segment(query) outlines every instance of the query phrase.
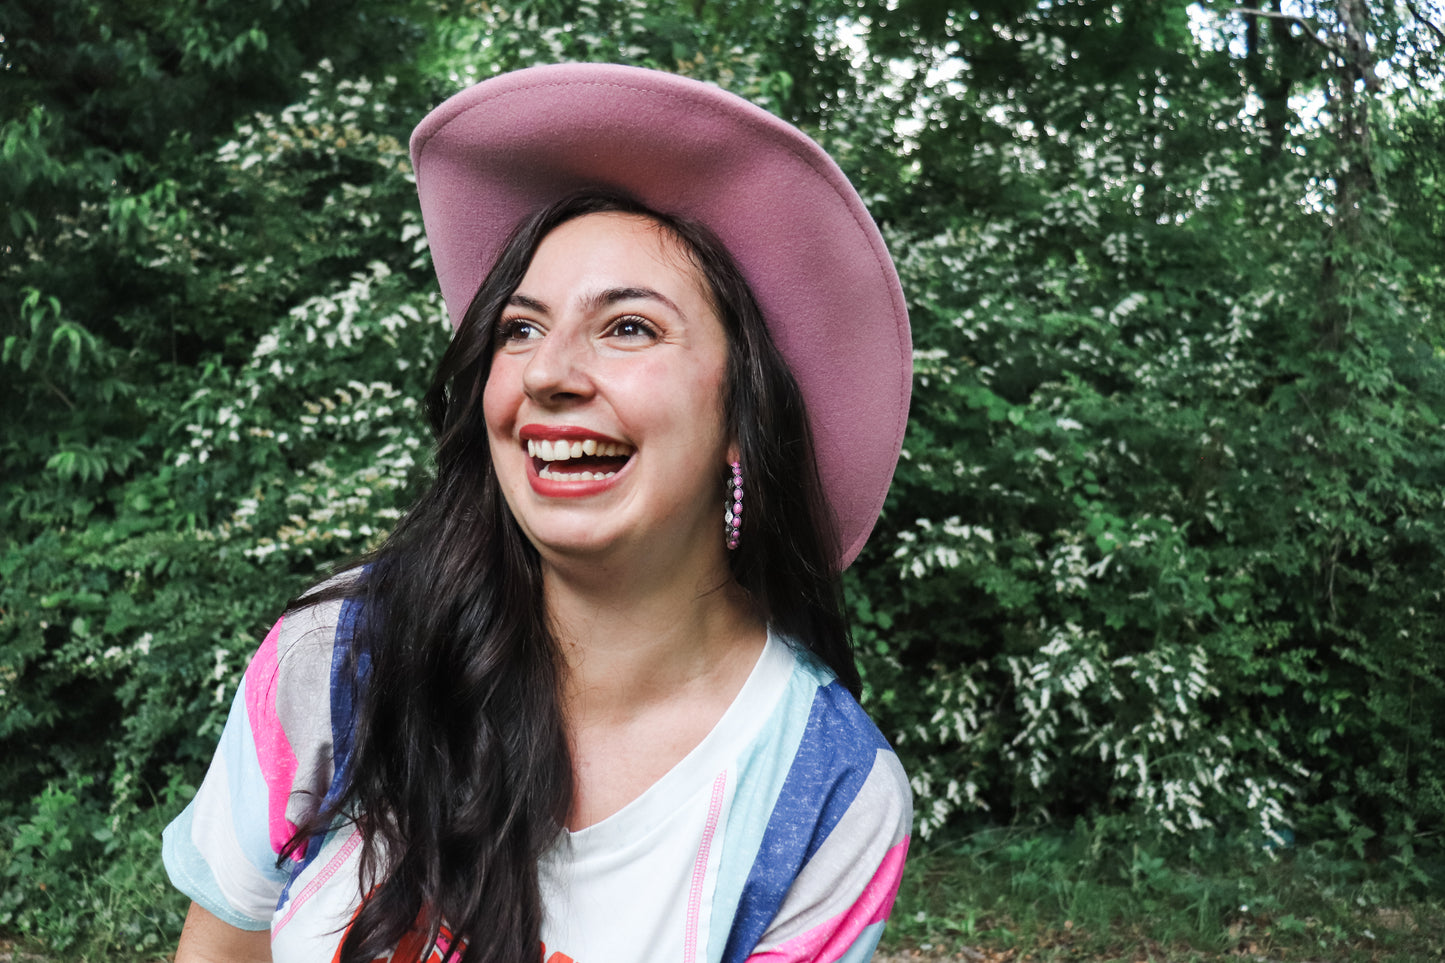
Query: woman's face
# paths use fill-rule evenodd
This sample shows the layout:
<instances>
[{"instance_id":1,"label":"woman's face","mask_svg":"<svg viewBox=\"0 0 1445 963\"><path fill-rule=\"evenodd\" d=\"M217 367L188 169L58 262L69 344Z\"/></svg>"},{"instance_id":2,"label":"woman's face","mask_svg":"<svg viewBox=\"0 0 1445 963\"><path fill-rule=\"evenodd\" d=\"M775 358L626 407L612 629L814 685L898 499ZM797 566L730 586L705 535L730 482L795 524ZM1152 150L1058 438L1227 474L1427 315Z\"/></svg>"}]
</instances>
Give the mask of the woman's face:
<instances>
[{"instance_id":1,"label":"woman's face","mask_svg":"<svg viewBox=\"0 0 1445 963\"><path fill-rule=\"evenodd\" d=\"M731 455L721 404L728 351L725 334L698 272L677 240L650 219L619 213L599 213L567 221L544 238L498 326L494 360L483 398L491 454L502 490L523 531L547 561L630 552L655 565L715 564L723 553L721 478Z\"/></svg>"}]
</instances>

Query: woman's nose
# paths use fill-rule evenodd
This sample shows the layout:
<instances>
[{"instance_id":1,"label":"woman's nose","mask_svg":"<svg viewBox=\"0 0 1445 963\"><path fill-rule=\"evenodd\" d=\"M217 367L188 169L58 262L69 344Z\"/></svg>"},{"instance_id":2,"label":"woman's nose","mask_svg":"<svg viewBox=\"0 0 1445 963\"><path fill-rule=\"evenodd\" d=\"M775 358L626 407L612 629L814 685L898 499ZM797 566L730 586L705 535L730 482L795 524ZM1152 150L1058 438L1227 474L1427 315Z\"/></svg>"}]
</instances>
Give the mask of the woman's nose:
<instances>
[{"instance_id":1,"label":"woman's nose","mask_svg":"<svg viewBox=\"0 0 1445 963\"><path fill-rule=\"evenodd\" d=\"M554 330L540 340L527 362L523 372L523 387L529 398L540 404L555 404L560 401L576 400L589 396L593 389L590 367L591 352L585 337L570 332Z\"/></svg>"}]
</instances>

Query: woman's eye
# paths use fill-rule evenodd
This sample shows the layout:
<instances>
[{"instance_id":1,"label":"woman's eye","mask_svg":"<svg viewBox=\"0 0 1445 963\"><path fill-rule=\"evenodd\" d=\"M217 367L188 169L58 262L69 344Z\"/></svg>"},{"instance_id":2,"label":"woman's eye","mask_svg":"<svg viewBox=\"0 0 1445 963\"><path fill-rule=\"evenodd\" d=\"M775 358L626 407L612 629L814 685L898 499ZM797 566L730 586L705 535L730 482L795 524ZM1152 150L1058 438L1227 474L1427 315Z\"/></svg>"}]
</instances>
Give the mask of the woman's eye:
<instances>
[{"instance_id":1,"label":"woman's eye","mask_svg":"<svg viewBox=\"0 0 1445 963\"><path fill-rule=\"evenodd\" d=\"M533 322L523 319L507 319L499 323L496 332L496 343L501 344L509 342L530 340L541 337L541 333Z\"/></svg>"},{"instance_id":2,"label":"woman's eye","mask_svg":"<svg viewBox=\"0 0 1445 963\"><path fill-rule=\"evenodd\" d=\"M639 338L652 339L656 337L656 331L649 322L639 316L627 316L617 320L613 325L611 331L612 336L624 338Z\"/></svg>"}]
</instances>

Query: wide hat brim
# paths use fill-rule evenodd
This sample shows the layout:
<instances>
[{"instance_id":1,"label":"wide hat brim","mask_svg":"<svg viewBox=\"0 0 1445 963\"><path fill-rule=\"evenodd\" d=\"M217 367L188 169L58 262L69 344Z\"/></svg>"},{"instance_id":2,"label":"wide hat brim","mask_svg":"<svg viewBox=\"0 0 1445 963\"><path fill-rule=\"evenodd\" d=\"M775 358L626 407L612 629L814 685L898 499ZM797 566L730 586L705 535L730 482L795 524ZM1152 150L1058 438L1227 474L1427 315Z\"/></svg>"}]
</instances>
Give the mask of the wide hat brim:
<instances>
[{"instance_id":1,"label":"wide hat brim","mask_svg":"<svg viewBox=\"0 0 1445 963\"><path fill-rule=\"evenodd\" d=\"M448 99L422 121L411 138L411 154L432 258L453 325L459 321L512 230L529 214L581 188L596 187L619 191L658 211L700 221L716 233L738 263L805 398L825 497L838 525L841 570L857 557L881 510L901 450L911 391L911 336L901 286L882 238L855 190L833 160L805 134L757 106L713 86L668 73L616 65L568 64L525 69L484 81Z\"/></svg>"}]
</instances>

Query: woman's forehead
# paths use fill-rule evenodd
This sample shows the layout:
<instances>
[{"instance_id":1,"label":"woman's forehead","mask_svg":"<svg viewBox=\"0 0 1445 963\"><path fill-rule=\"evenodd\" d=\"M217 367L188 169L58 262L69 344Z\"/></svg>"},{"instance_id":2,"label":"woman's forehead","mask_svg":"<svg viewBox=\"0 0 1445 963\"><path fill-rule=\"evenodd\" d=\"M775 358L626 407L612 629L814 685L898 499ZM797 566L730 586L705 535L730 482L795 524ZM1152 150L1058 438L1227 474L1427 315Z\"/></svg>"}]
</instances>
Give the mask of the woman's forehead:
<instances>
[{"instance_id":1,"label":"woman's forehead","mask_svg":"<svg viewBox=\"0 0 1445 963\"><path fill-rule=\"evenodd\" d=\"M656 291L673 300L682 291L701 299L715 313L713 293L690 246L667 225L645 215L617 212L603 212L583 215L560 224L541 240L516 293L524 297L535 297L549 290L556 292L566 287L578 296L596 298L617 290Z\"/></svg>"}]
</instances>

